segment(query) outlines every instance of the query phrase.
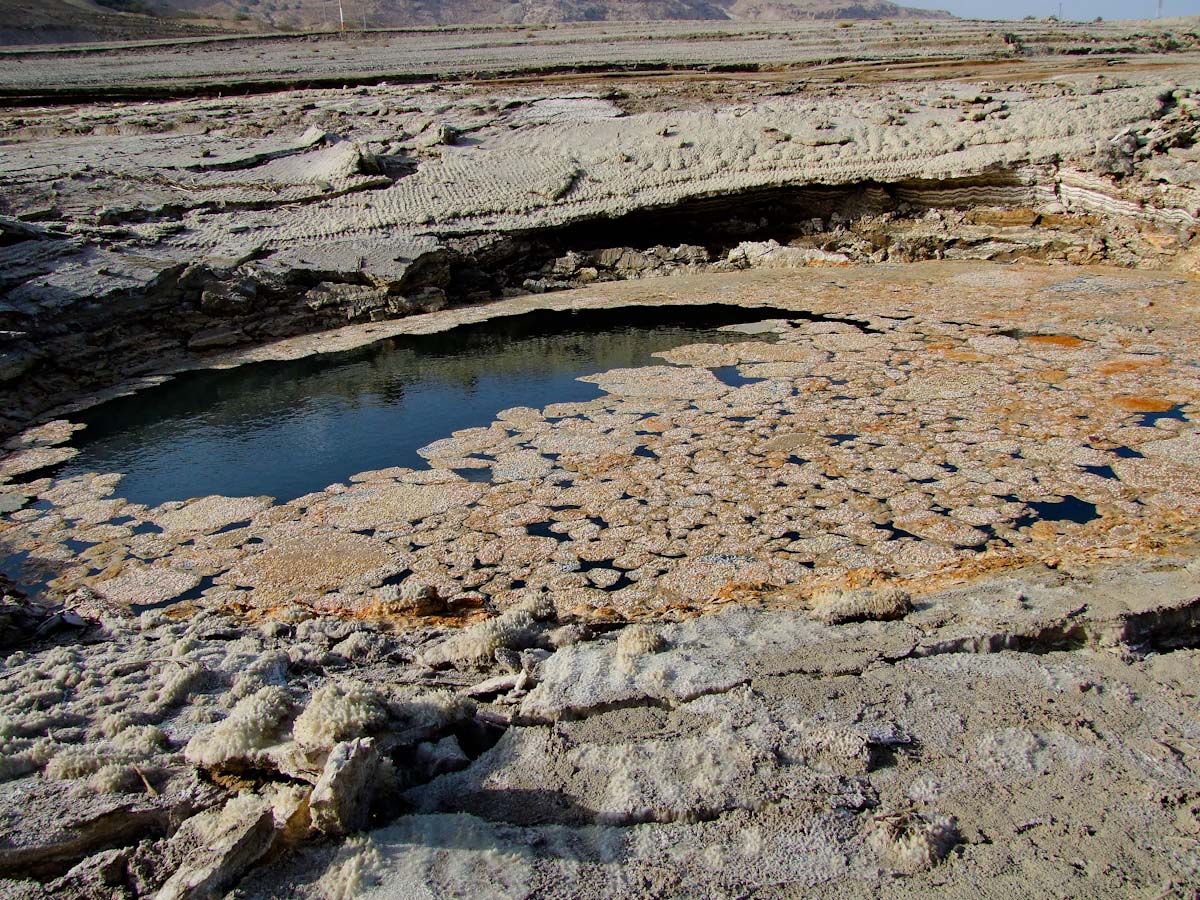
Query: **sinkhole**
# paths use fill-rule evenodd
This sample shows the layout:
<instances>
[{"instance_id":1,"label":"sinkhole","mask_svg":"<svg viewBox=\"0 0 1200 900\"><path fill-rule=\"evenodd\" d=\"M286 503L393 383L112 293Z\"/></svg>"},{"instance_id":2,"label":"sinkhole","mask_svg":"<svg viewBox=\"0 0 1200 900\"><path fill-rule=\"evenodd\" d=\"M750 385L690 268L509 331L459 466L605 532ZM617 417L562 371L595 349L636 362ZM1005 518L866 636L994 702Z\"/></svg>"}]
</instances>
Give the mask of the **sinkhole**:
<instances>
[{"instance_id":1,"label":"sinkhole","mask_svg":"<svg viewBox=\"0 0 1200 900\"><path fill-rule=\"evenodd\" d=\"M651 354L694 343L773 339L771 335L718 330L724 327L773 319L808 320L820 317L783 309L711 304L690 306L638 306L570 311L540 311L498 318L429 335L398 336L343 353L185 373L164 384L104 403L72 417L88 426L74 438L80 454L52 472L58 478L93 472L123 472L118 493L131 501L151 505L209 495L273 497L283 502L324 488L360 472L396 466L426 468L416 450L459 429L489 425L502 409L524 406L541 409L551 403L588 401L602 396L600 389L577 378L615 368L663 363ZM488 469L471 475L487 478Z\"/></svg>"}]
</instances>

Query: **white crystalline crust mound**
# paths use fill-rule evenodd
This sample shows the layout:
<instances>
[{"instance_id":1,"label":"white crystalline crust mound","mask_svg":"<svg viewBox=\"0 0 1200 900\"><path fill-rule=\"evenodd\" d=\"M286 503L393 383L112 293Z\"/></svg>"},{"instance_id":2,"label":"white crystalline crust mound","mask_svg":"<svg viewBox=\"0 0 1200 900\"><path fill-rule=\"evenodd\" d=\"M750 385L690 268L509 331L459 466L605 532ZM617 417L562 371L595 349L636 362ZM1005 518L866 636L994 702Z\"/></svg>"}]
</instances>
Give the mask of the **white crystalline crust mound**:
<instances>
[{"instance_id":1,"label":"white crystalline crust mound","mask_svg":"<svg viewBox=\"0 0 1200 900\"><path fill-rule=\"evenodd\" d=\"M337 854L334 861L321 877L317 886L321 900L353 900L381 882L383 877L383 861L380 853L370 838L356 837L349 840Z\"/></svg>"},{"instance_id":2,"label":"white crystalline crust mound","mask_svg":"<svg viewBox=\"0 0 1200 900\"><path fill-rule=\"evenodd\" d=\"M186 759L195 765L208 767L224 765L232 760L253 759L259 751L270 745L278 737L282 725L293 710L291 698L282 687L268 686L238 702L228 717L209 730L202 732L190 740L185 752Z\"/></svg>"},{"instance_id":3,"label":"white crystalline crust mound","mask_svg":"<svg viewBox=\"0 0 1200 900\"><path fill-rule=\"evenodd\" d=\"M653 653L663 648L665 642L656 629L649 625L643 624L636 624L623 629L617 639L617 655L632 656Z\"/></svg>"},{"instance_id":4,"label":"white crystalline crust mound","mask_svg":"<svg viewBox=\"0 0 1200 900\"><path fill-rule=\"evenodd\" d=\"M385 700L379 692L361 683L335 682L322 685L316 690L308 704L295 722L292 733L294 740L307 747L329 749L338 742L361 735L382 725L387 719Z\"/></svg>"},{"instance_id":5,"label":"white crystalline crust mound","mask_svg":"<svg viewBox=\"0 0 1200 900\"><path fill-rule=\"evenodd\" d=\"M936 865L960 839L956 823L952 817L936 816L927 821L915 815L879 816L869 842L884 864L903 874L911 875Z\"/></svg>"},{"instance_id":6,"label":"white crystalline crust mound","mask_svg":"<svg viewBox=\"0 0 1200 900\"><path fill-rule=\"evenodd\" d=\"M812 598L812 616L827 624L837 624L842 622L864 620L890 620L902 618L913 609L909 595L901 589L892 588L878 591L866 590L827 590Z\"/></svg>"},{"instance_id":7,"label":"white crystalline crust mound","mask_svg":"<svg viewBox=\"0 0 1200 900\"><path fill-rule=\"evenodd\" d=\"M535 597L525 601L497 616L467 628L423 653L422 660L429 665L453 664L466 665L478 665L492 660L497 650L526 648L535 641L541 629L541 623L554 615L553 605L545 598Z\"/></svg>"}]
</instances>

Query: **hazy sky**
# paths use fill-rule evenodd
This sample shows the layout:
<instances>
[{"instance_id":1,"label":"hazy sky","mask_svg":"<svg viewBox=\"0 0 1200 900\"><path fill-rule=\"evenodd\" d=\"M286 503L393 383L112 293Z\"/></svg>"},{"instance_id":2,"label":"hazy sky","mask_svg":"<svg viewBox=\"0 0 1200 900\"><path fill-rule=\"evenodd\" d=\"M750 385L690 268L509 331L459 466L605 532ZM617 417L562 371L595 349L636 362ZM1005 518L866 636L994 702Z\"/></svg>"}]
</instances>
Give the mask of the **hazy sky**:
<instances>
[{"instance_id":1,"label":"hazy sky","mask_svg":"<svg viewBox=\"0 0 1200 900\"><path fill-rule=\"evenodd\" d=\"M991 19L1018 19L1028 15L1041 17L1058 14L1059 0L896 0L903 5L942 9L963 17ZM1089 21L1099 16L1108 19L1133 18L1154 18L1158 0L1061 0L1062 18ZM1200 15L1200 0L1163 0L1163 16Z\"/></svg>"}]
</instances>

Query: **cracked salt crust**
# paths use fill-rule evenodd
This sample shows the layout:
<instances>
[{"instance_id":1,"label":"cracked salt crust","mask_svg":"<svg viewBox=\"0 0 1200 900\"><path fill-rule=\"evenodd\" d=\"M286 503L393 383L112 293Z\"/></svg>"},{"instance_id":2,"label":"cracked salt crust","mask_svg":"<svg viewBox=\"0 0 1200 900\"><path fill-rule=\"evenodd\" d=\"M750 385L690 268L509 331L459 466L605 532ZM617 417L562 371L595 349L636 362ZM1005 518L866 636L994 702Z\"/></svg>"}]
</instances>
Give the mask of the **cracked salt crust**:
<instances>
[{"instance_id":1,"label":"cracked salt crust","mask_svg":"<svg viewBox=\"0 0 1200 900\"><path fill-rule=\"evenodd\" d=\"M1114 272L1065 279L1053 269L995 268L994 290L964 295L960 285L981 275L979 266L928 264L903 270L845 272L822 279L773 273L667 280L653 287L657 298L699 303L718 285L726 299L767 295L774 304L860 318L875 334L837 323L778 324L778 342L680 348L664 355L676 365L617 370L588 378L607 392L600 400L504 413L504 426L469 429L421 449L434 471L381 470L278 507L259 499L205 498L143 511L114 499L111 480L48 482L18 488L48 507L11 513L2 538L54 570L53 590L63 594L87 585L130 602L160 602L160 588L135 597L144 564L181 565L212 579L199 602L269 610L293 600L353 616L379 607L373 591L390 575L411 569L445 596L479 592L503 606L544 585L562 609L593 616L675 616L754 591L763 599L782 589L812 591L861 576L919 583L1061 555L1136 554L1160 540L1186 540L1188 511L1200 507L1190 421L1165 418L1146 428L1119 398L1133 392L1191 410L1200 381L1185 361L1197 341L1189 312L1197 301L1190 283L1160 276ZM545 300L550 306L613 305L633 295L634 285L607 285ZM1096 507L1091 522L1030 521L1034 503L1058 503L1065 497ZM757 381L732 389L706 367L732 365ZM1040 321L1023 300L1030 292L1054 295L1054 308ZM449 468L459 464L486 470L492 483L465 482ZM435 314L442 327L481 315L473 309ZM1113 367L1135 345L1150 367ZM1133 298L1155 300L1154 331L1144 332L1145 311ZM370 338L372 329L351 328L341 344ZM133 534L140 520L162 526L163 534ZM384 330L418 331L430 325L411 319ZM1052 381L1038 380L1047 364L1064 367ZM1095 286L1105 289L1103 316L1096 316ZM67 540L96 542L82 553L68 549ZM1088 471L1108 466L1115 478ZM887 318L900 306L907 318Z\"/></svg>"}]
</instances>

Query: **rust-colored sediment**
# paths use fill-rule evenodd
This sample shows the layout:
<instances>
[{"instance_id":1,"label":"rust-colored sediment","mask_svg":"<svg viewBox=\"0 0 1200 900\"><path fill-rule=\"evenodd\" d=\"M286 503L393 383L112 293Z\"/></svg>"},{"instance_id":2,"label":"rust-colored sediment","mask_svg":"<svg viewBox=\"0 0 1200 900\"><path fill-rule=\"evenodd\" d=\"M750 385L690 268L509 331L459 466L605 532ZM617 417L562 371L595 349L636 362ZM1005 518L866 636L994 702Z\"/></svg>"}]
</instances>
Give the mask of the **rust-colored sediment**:
<instances>
[{"instance_id":1,"label":"rust-colored sediment","mask_svg":"<svg viewBox=\"0 0 1200 900\"><path fill-rule=\"evenodd\" d=\"M1131 412L1146 413L1159 413L1166 412L1174 408L1176 404L1172 400L1144 396L1130 395L1113 397L1113 402L1117 407Z\"/></svg>"},{"instance_id":2,"label":"rust-colored sediment","mask_svg":"<svg viewBox=\"0 0 1200 900\"><path fill-rule=\"evenodd\" d=\"M1066 349L1076 349L1084 346L1086 342L1076 337L1068 335L1054 334L1043 335L1039 334L1025 337L1024 340L1029 343L1037 345L1048 346Z\"/></svg>"}]
</instances>

